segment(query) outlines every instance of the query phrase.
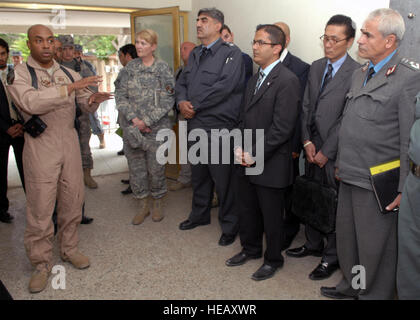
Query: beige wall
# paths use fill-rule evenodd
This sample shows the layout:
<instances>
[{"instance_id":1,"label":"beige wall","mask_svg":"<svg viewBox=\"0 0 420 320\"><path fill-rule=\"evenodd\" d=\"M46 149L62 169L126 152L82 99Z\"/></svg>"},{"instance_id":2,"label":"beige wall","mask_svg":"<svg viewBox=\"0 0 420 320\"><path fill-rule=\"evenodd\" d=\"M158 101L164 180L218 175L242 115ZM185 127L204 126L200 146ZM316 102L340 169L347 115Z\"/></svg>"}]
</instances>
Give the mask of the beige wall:
<instances>
[{"instance_id":1,"label":"beige wall","mask_svg":"<svg viewBox=\"0 0 420 320\"><path fill-rule=\"evenodd\" d=\"M190 39L196 41L195 21L198 10L204 7L216 7L224 12L226 22L235 34L235 43L244 51L251 55L252 52L250 42L253 38L255 29L258 24L284 21L288 23L291 29L291 41L289 48L294 54L309 63L323 56L323 52L319 38L323 33L327 21L333 14L344 14L349 16L356 22L358 31L356 37L358 38L362 24L368 13L375 9L389 6L389 0L283 0L263 0L259 1L251 0L192 0L192 11L190 15ZM357 44L354 44L350 52L352 56L356 59Z\"/></svg>"},{"instance_id":2,"label":"beige wall","mask_svg":"<svg viewBox=\"0 0 420 320\"><path fill-rule=\"evenodd\" d=\"M165 7L180 6L180 9L188 11L192 8L192 0L121 0L117 1L113 0L18 0L13 2L43 3L56 4L67 4L76 5L97 6L117 7L136 8L160 8Z\"/></svg>"}]
</instances>

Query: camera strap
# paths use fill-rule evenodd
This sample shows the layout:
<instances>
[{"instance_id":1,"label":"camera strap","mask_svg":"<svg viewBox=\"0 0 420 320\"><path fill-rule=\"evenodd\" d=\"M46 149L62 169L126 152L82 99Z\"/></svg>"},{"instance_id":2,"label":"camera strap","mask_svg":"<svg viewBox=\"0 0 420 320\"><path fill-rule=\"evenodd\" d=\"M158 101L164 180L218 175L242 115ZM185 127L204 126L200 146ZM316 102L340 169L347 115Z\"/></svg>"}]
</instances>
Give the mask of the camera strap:
<instances>
[{"instance_id":1,"label":"camera strap","mask_svg":"<svg viewBox=\"0 0 420 320\"><path fill-rule=\"evenodd\" d=\"M28 64L26 64L27 67L31 76L32 82L32 87L35 87L33 88L38 89L38 80L36 74L36 73L33 67L32 67Z\"/></svg>"},{"instance_id":2,"label":"camera strap","mask_svg":"<svg viewBox=\"0 0 420 320\"><path fill-rule=\"evenodd\" d=\"M72 75L71 74L65 67L61 66L60 67L61 69L71 81L73 84L75 81ZM76 112L76 119L82 114L81 110L75 98Z\"/></svg>"}]
</instances>

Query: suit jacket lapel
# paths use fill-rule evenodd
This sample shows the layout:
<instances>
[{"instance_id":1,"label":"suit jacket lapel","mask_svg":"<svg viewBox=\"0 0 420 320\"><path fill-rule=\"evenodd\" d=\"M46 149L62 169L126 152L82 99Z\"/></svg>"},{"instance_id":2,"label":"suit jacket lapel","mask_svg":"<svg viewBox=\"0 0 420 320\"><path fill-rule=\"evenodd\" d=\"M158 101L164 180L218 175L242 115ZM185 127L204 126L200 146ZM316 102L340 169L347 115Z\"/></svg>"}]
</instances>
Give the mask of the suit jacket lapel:
<instances>
[{"instance_id":1,"label":"suit jacket lapel","mask_svg":"<svg viewBox=\"0 0 420 320\"><path fill-rule=\"evenodd\" d=\"M248 83L248 89L245 94L246 94L246 103L245 110L247 110L250 105L252 100L253 100L255 87L258 80L258 72L252 76Z\"/></svg>"},{"instance_id":2,"label":"suit jacket lapel","mask_svg":"<svg viewBox=\"0 0 420 320\"><path fill-rule=\"evenodd\" d=\"M251 99L247 109L248 109L253 105L259 101L259 100L264 94L272 84L276 77L277 78L281 63L278 63L271 71L268 76L267 76L257 92ZM254 85L251 89L255 91L256 81ZM258 78L258 72L257 74L257 80Z\"/></svg>"},{"instance_id":3,"label":"suit jacket lapel","mask_svg":"<svg viewBox=\"0 0 420 320\"><path fill-rule=\"evenodd\" d=\"M314 73L317 75L316 77L317 83L316 81L315 85L318 91L317 92L317 96L321 88L321 86L323 81L325 68L326 68L328 61L326 58L323 58L323 61L319 65L320 70L316 70Z\"/></svg>"},{"instance_id":4,"label":"suit jacket lapel","mask_svg":"<svg viewBox=\"0 0 420 320\"><path fill-rule=\"evenodd\" d=\"M330 82L326 87L321 95L321 97L329 93L334 90L337 86L341 85L343 79L347 77L348 76L348 72L351 71L350 66L350 56L347 56L343 64Z\"/></svg>"}]
</instances>

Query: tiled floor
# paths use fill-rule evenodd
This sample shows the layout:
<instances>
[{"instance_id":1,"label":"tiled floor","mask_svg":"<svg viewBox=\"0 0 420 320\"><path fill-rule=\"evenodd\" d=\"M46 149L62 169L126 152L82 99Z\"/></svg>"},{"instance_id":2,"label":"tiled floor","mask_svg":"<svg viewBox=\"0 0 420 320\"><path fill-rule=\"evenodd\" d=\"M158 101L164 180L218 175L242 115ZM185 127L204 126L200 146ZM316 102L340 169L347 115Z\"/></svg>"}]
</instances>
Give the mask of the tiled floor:
<instances>
[{"instance_id":1,"label":"tiled floor","mask_svg":"<svg viewBox=\"0 0 420 320\"><path fill-rule=\"evenodd\" d=\"M212 224L187 231L179 231L178 226L187 216L191 207L191 189L185 189L175 192L169 192L165 199L164 209L165 219L159 223L154 223L149 216L141 226L132 226L131 221L137 210L137 201L120 193L125 187L119 181L127 176L127 166L125 157L117 157L116 152L121 149L121 138L108 134L106 138L107 148L103 150L98 150L98 139L93 135L91 142L95 166L93 173L99 185L97 190L86 190L86 212L95 219L92 225L83 225L79 227L80 250L90 257L91 265L89 269L80 271L61 261L56 245L54 251L54 262L65 267L66 275L66 290L55 290L52 286L53 275L47 288L41 294L31 295L28 291L27 286L32 272L32 268L26 256L23 244L23 238L25 226L25 198L22 188L13 186L20 185L13 158L11 159L9 179L11 187L8 192L10 203L10 212L15 218L12 224L0 224L0 278L15 299L210 299L231 300L254 299L322 299L318 289L323 285L334 286L341 277L340 272L335 273L330 279L316 282L309 279L308 275L319 262L319 258L309 257L301 259L285 258L285 265L273 278L260 282L253 281L250 276L261 264L263 260L253 260L242 266L230 268L225 266L224 261L241 250L238 238L232 246L220 247L217 243L221 233L217 218L217 209L212 209ZM295 241L294 245L301 245L304 241L303 229Z\"/></svg>"}]
</instances>

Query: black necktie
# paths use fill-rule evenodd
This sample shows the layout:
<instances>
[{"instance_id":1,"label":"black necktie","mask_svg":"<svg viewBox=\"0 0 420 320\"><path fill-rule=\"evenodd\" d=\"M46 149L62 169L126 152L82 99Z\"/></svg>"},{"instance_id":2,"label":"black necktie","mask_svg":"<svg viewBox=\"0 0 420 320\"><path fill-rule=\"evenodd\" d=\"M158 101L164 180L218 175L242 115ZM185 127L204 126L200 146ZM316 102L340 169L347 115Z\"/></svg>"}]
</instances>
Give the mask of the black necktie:
<instances>
[{"instance_id":1,"label":"black necktie","mask_svg":"<svg viewBox=\"0 0 420 320\"><path fill-rule=\"evenodd\" d=\"M254 96L257 93L260 87L265 75L265 74L260 68L259 72L259 76L254 92Z\"/></svg>"},{"instance_id":2,"label":"black necktie","mask_svg":"<svg viewBox=\"0 0 420 320\"><path fill-rule=\"evenodd\" d=\"M211 49L209 49L206 47L202 47L201 51L200 52L200 61L205 57L207 56L210 50Z\"/></svg>"},{"instance_id":3,"label":"black necktie","mask_svg":"<svg viewBox=\"0 0 420 320\"><path fill-rule=\"evenodd\" d=\"M332 64L328 64L328 69L326 74L325 74L323 83L321 88L320 93L321 94L327 85L332 79L333 68Z\"/></svg>"},{"instance_id":4,"label":"black necktie","mask_svg":"<svg viewBox=\"0 0 420 320\"><path fill-rule=\"evenodd\" d=\"M366 85L368 82L373 76L376 72L375 73L374 67L370 67L368 73L366 80Z\"/></svg>"}]
</instances>

